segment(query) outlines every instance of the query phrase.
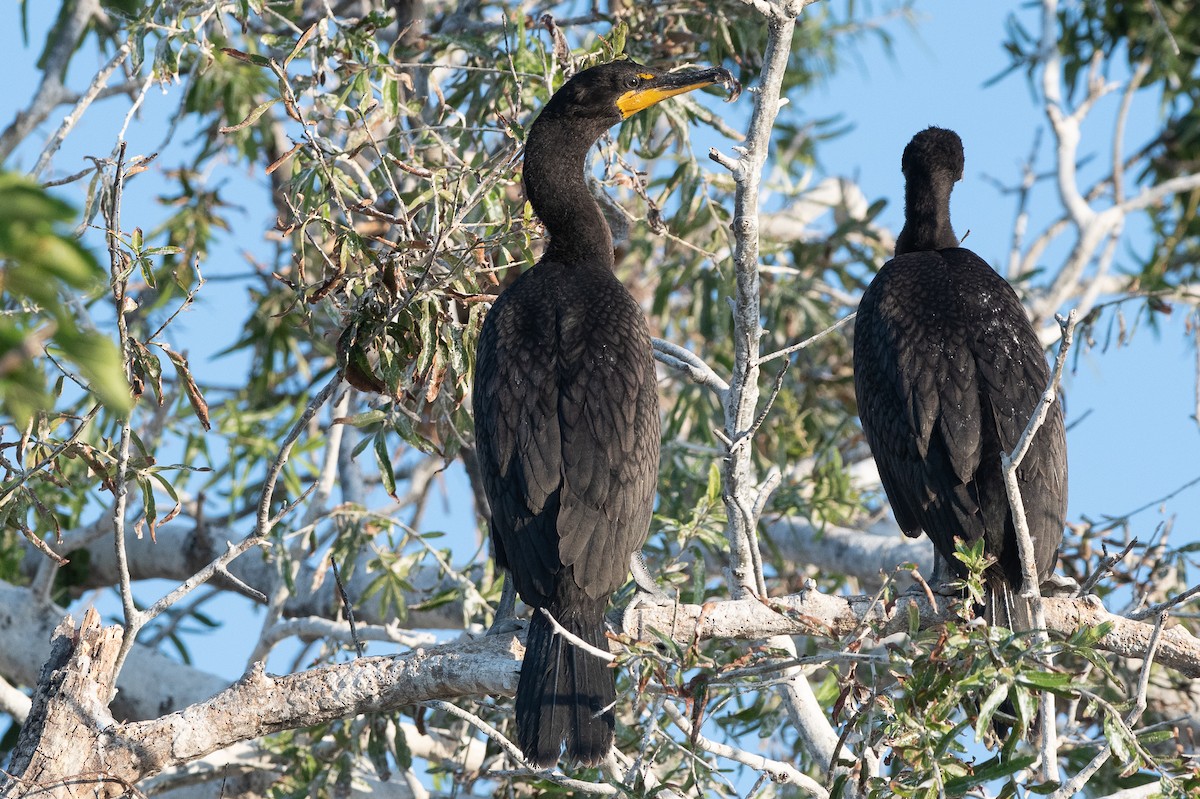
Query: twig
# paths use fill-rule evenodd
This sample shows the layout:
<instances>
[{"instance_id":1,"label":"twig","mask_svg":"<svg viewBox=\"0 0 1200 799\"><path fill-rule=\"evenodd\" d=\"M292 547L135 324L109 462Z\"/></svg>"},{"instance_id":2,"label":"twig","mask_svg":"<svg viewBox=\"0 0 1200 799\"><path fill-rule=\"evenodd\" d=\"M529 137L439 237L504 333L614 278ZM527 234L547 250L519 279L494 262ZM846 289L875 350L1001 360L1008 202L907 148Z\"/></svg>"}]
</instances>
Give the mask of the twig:
<instances>
[{"instance_id":1,"label":"twig","mask_svg":"<svg viewBox=\"0 0 1200 799\"><path fill-rule=\"evenodd\" d=\"M216 575L223 572L229 563L253 547L261 545L266 546L270 544L258 537L250 536L235 545L228 542L226 552L217 558L139 614L140 623L143 624L153 619ZM243 584L243 591L249 592L250 597L264 602L267 598L259 592Z\"/></svg>"},{"instance_id":2,"label":"twig","mask_svg":"<svg viewBox=\"0 0 1200 799\"><path fill-rule=\"evenodd\" d=\"M538 609L550 622L556 633L565 638L575 646L598 658L610 663L615 661L618 656L594 646L565 629L554 617L546 607Z\"/></svg>"},{"instance_id":3,"label":"twig","mask_svg":"<svg viewBox=\"0 0 1200 799\"><path fill-rule=\"evenodd\" d=\"M1080 586L1076 595L1081 597L1087 595L1103 576L1113 569L1117 563L1124 559L1138 543L1138 539L1134 538L1117 554L1106 557L1098 566L1095 572L1086 579Z\"/></svg>"},{"instance_id":4,"label":"twig","mask_svg":"<svg viewBox=\"0 0 1200 799\"><path fill-rule=\"evenodd\" d=\"M693 382L711 389L717 394L721 402L725 403L729 390L729 384L723 379L701 358L685 348L660 338L652 338L652 344L655 358L670 367L686 373Z\"/></svg>"},{"instance_id":5,"label":"twig","mask_svg":"<svg viewBox=\"0 0 1200 799\"><path fill-rule=\"evenodd\" d=\"M1033 546L1017 478L1017 469L1028 452L1033 438L1044 422L1055 400L1067 354L1071 346L1078 315L1073 309L1067 318L1059 351L1049 382L1025 430L1012 453L1001 452L1001 463L1022 566L1023 587L1021 593L1031 606L1035 623L1034 640L1038 645L1045 645L1049 640ZM1042 691L1040 698L1040 734L1041 774L1046 781L1058 781L1056 716L1051 691Z\"/></svg>"},{"instance_id":6,"label":"twig","mask_svg":"<svg viewBox=\"0 0 1200 799\"><path fill-rule=\"evenodd\" d=\"M757 359L757 363L761 365L776 358L783 357L804 349L844 326L854 319L857 312L853 312L816 334L803 341Z\"/></svg>"},{"instance_id":7,"label":"twig","mask_svg":"<svg viewBox=\"0 0 1200 799\"><path fill-rule=\"evenodd\" d=\"M351 643L353 637L348 623L317 616L299 618L288 618L274 624L263 634L271 646L291 636L307 639L328 638ZM374 624L357 624L355 630L358 640L396 643L409 648L426 647L438 644L439 640L435 634L426 632L411 632L403 629L396 622L384 625Z\"/></svg>"},{"instance_id":8,"label":"twig","mask_svg":"<svg viewBox=\"0 0 1200 799\"><path fill-rule=\"evenodd\" d=\"M1009 255L1008 277L1011 282L1021 275L1021 260L1020 251L1028 225L1029 215L1028 204L1030 195L1039 177L1034 167L1036 163L1044 129L1040 126L1035 130L1030 152L1022 166L1022 178L1018 188L1007 190L1017 193L1017 211L1014 223Z\"/></svg>"},{"instance_id":9,"label":"twig","mask_svg":"<svg viewBox=\"0 0 1200 799\"><path fill-rule=\"evenodd\" d=\"M1135 703L1125 720L1126 727L1130 729L1137 724L1146 708L1150 671L1157 652L1162 631L1168 614L1164 611L1159 615L1148 645L1140 674L1137 692L1135 696ZM1050 799L1069 799L1079 793L1097 771L1106 763L1113 753L1112 743L1105 744L1091 761L1052 795Z\"/></svg>"},{"instance_id":10,"label":"twig","mask_svg":"<svg viewBox=\"0 0 1200 799\"><path fill-rule=\"evenodd\" d=\"M314 485L316 489L313 497L305 511L301 524L305 526L312 524L325 513L327 505L337 481L341 451L346 430L346 425L332 423L325 437L326 444L323 464L319 479ZM334 402L330 417L337 419L346 417L349 412L352 391L347 388Z\"/></svg>"},{"instance_id":11,"label":"twig","mask_svg":"<svg viewBox=\"0 0 1200 799\"><path fill-rule=\"evenodd\" d=\"M687 736L694 746L712 754L747 766L758 771L767 773L774 782L793 784L811 796L826 799L830 795L821 785L789 763L773 759L709 739L693 727L692 723L670 702L665 702L662 709L677 728Z\"/></svg>"},{"instance_id":12,"label":"twig","mask_svg":"<svg viewBox=\"0 0 1200 799\"><path fill-rule=\"evenodd\" d=\"M35 180L47 166L54 155L82 116L84 112L102 91L109 77L131 53L131 43L125 42L116 52L109 61L99 70L88 89L79 99L72 111L66 116L58 129L48 140L37 162L30 174ZM120 145L123 159L124 140L122 140Z\"/></svg>"},{"instance_id":13,"label":"twig","mask_svg":"<svg viewBox=\"0 0 1200 799\"><path fill-rule=\"evenodd\" d=\"M515 761L523 767L522 772L532 774L560 785L584 793L605 796L614 796L619 793L618 789L610 785L587 782L566 777L555 771L537 768L527 763L520 749L505 736L481 718L448 702L436 700L423 703L428 707L442 711L465 721L478 729L494 741Z\"/></svg>"},{"instance_id":14,"label":"twig","mask_svg":"<svg viewBox=\"0 0 1200 799\"><path fill-rule=\"evenodd\" d=\"M335 558L331 556L330 561L338 595L344 607L350 635L359 658L364 657L364 646L359 638L354 616L353 607L341 578Z\"/></svg>"},{"instance_id":15,"label":"twig","mask_svg":"<svg viewBox=\"0 0 1200 799\"><path fill-rule=\"evenodd\" d=\"M16 117L0 137L0 163L4 163L24 138L47 118L53 110L63 101L66 94L62 81L70 61L93 16L101 11L98 0L82 0L64 8L65 12L53 30L53 37L49 37L41 60L42 80L35 95L26 110L17 113Z\"/></svg>"},{"instance_id":16,"label":"twig","mask_svg":"<svg viewBox=\"0 0 1200 799\"><path fill-rule=\"evenodd\" d=\"M1149 72L1152 64L1149 58L1143 58L1137 65L1123 93L1115 124L1112 147L1113 170L1112 175L1114 204L1119 205L1125 201L1124 186L1124 163L1122 154L1125 130L1134 95Z\"/></svg>"},{"instance_id":17,"label":"twig","mask_svg":"<svg viewBox=\"0 0 1200 799\"><path fill-rule=\"evenodd\" d=\"M119 674L141 626L140 614L133 599L125 541L125 519L128 497L128 480L127 471L130 457L131 431L131 413L121 423L119 446L112 483L114 496L112 514L115 552L124 622L123 638L113 673ZM126 290L128 284L127 259L121 248L120 221L126 142L120 141L118 145L110 197L106 217L106 234L110 259L111 286L118 332L118 343L127 384L133 385L133 354L125 316ZM114 678L112 689L115 696L116 682Z\"/></svg>"},{"instance_id":18,"label":"twig","mask_svg":"<svg viewBox=\"0 0 1200 799\"><path fill-rule=\"evenodd\" d=\"M282 442L279 452L266 474L259 502L256 527L252 537L261 538L269 534L274 524L270 514L270 505L276 483L296 441L318 411L330 398L341 382L342 378L340 372L335 374L331 380L311 401Z\"/></svg>"},{"instance_id":19,"label":"twig","mask_svg":"<svg viewBox=\"0 0 1200 799\"><path fill-rule=\"evenodd\" d=\"M1156 20L1163 30L1170 44L1175 55L1179 56L1181 51L1173 33L1162 12L1157 0L1149 0L1149 4L1153 10Z\"/></svg>"},{"instance_id":20,"label":"twig","mask_svg":"<svg viewBox=\"0 0 1200 799\"><path fill-rule=\"evenodd\" d=\"M1035 413L1028 424L1012 453L1007 456L1006 470L1011 463L1011 471L1015 472L1027 454L1033 438L1044 422L1056 399L1057 391L1065 364L1066 356L1073 342L1074 331L1078 320L1077 310L1072 310L1063 324L1063 335L1059 350L1049 383L1042 395Z\"/></svg>"},{"instance_id":21,"label":"twig","mask_svg":"<svg viewBox=\"0 0 1200 799\"><path fill-rule=\"evenodd\" d=\"M1126 522L1134 516L1147 510L1165 503L1187 490L1200 484L1200 476L1197 476L1167 494L1146 503L1120 516L1114 517L1108 517L1108 526L1100 528L1097 532L1106 532Z\"/></svg>"},{"instance_id":22,"label":"twig","mask_svg":"<svg viewBox=\"0 0 1200 799\"><path fill-rule=\"evenodd\" d=\"M1200 584L1190 588L1171 599L1156 604L1147 608L1127 614L1127 618L1138 621L1148 618L1155 615L1160 615L1172 608L1186 601L1200 592Z\"/></svg>"}]
</instances>

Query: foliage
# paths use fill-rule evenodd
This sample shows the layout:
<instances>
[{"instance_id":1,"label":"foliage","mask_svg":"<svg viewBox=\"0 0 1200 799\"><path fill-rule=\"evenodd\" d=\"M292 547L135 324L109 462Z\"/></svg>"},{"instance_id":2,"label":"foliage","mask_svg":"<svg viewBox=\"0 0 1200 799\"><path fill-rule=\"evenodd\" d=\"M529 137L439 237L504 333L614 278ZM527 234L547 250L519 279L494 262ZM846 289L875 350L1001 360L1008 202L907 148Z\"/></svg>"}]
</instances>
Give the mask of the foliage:
<instances>
[{"instance_id":1,"label":"foliage","mask_svg":"<svg viewBox=\"0 0 1200 799\"><path fill-rule=\"evenodd\" d=\"M39 411L55 404L46 384L48 377L38 360L43 350L57 355L76 367L87 381L85 388L119 414L129 410L128 388L121 376L119 355L111 340L92 334L78 323L66 297L93 300L103 288L102 273L94 258L72 236L65 234L60 227L77 218L74 210L26 178L0 171L0 262L0 285L4 298L4 313L0 320L0 411L25 427ZM63 377L70 373L59 371L54 394L61 394Z\"/></svg>"},{"instance_id":2,"label":"foliage","mask_svg":"<svg viewBox=\"0 0 1200 799\"><path fill-rule=\"evenodd\" d=\"M623 54L654 64L726 64L749 86L761 78L767 26L750 5L732 0L648 4L478 0L459 4L415 3L335 3L245 2L107 2L79 47L106 60L128 50L121 98L145 102L162 86L171 102L161 149L92 153L91 167L72 178L83 209L77 212L29 179L0 174L0 249L5 313L0 319L0 420L5 473L0 495L0 580L29 582L19 529L55 548L66 530L72 572L60 575L56 599L114 583L89 576L88 536L103 535L119 483L131 485L133 533L183 529L238 541L270 522L271 614L292 597L329 588L336 562L362 624L418 625L423 618L477 630L489 621L500 587L486 553L486 528L437 532L423 522L440 478L474 487L469 394L476 339L489 302L541 253L542 231L522 195L519 155L526 129L551 92L577 68ZM1052 691L1075 738L1063 764L1078 772L1106 737L1126 755L1090 783L1099 792L1154 775L1170 790L1193 790L1196 770L1151 729L1124 730L1122 716L1137 669L1098 652L1094 632L1045 645L973 622L969 599L950 625L803 641L802 668L839 732L886 755L880 775L867 779L850 758L843 773L874 796L974 796L1030 789L1031 747L1016 733L998 740L994 729L1031 725L1038 692ZM617 238L617 272L647 310L655 334L698 353L722 375L732 370L729 176L702 157L705 141L730 145L748 114L705 96L682 98L637 116L603 141L591 176ZM684 648L664 637L659 646L630 647L619 672L618 747L650 764L663 785L694 796L791 795L754 769L729 766L697 745L699 735L756 749L817 777L828 769L806 747L772 685L795 662L770 645L712 641ZM795 514L821 525L869 526L879 493L862 495L849 470L865 453L855 420L849 338L838 334L765 365L761 388L774 402L750 441L758 471L781 467L781 485L764 507L768 518ZM726 597L729 554L719 459L724 412L712 392L671 375L663 381L663 459L648 555L664 585L696 604ZM1093 54L1129 70L1150 62L1144 85L1162 93L1166 119L1130 168L1138 186L1160 183L1200 165L1195 52L1174 55L1160 22L1144 5L1088 0L1059 12L1068 86L1082 92ZM763 354L797 343L842 319L887 251L876 202L811 239L763 240ZM887 18L907 18L910 4L814 4L802 14L783 87L788 98L773 135L772 202L784 210L799 199L842 119L811 119L800 100L843 66L864 36L888 37ZM351 719L271 736L264 751L289 769L272 790L276 796L345 796L353 780L413 765L402 725L433 729L461 741L473 735L460 721L424 708L405 708L389 717ZM1119 519L1084 523L1065 560L1078 579L1112 569L1096 591L1149 604L1188 584L1189 553L1138 545L1139 566L1102 566L1101 544L1134 537ZM1130 293L1161 303L1196 281L1197 197L1193 192L1147 209L1156 235L1130 279ZM465 795L566 795L573 789L509 767L505 754L489 741L484 762L468 770L455 755L418 762L439 788ZM779 541L764 544L770 593L864 591L878 586L796 565ZM203 606L227 585L160 617L143 638L187 660L194 630L219 623ZM1015 68L1037 73L1038 43L1015 15L1008 43ZM1187 0L1157 3L1181 43L1200 38ZM511 703L480 699L462 704L512 739ZM349 658L347 642L334 638L301 648L296 667ZM312 398L341 375L356 389L305 415ZM273 227L263 243L245 208L268 208ZM110 248L117 266L108 286L90 250ZM690 736L662 721L669 703L696 731ZM976 597L983 554L963 552ZM880 602L896 601L892 580L879 589ZM630 792L653 796L662 787L637 783ZM279 484L261 500L278 458ZM344 614L332 600L311 613ZM885 642L862 652L868 634ZM219 354L214 367L193 353ZM1148 725L1170 717L1160 706ZM64 231L78 223L83 243Z\"/></svg>"}]
</instances>

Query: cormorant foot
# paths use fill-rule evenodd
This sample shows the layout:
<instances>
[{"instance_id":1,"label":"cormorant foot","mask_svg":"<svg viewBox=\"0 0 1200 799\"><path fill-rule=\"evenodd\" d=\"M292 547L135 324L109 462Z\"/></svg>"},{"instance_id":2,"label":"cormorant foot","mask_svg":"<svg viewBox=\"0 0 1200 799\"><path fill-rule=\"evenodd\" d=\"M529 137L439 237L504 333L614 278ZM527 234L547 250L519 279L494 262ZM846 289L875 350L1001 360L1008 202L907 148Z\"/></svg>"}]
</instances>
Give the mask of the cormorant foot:
<instances>
[{"instance_id":1,"label":"cormorant foot","mask_svg":"<svg viewBox=\"0 0 1200 799\"><path fill-rule=\"evenodd\" d=\"M1040 591L1043 596L1075 596L1078 594L1080 587L1079 583L1072 578L1065 576L1052 573L1049 577L1042 581Z\"/></svg>"},{"instance_id":2,"label":"cormorant foot","mask_svg":"<svg viewBox=\"0 0 1200 799\"><path fill-rule=\"evenodd\" d=\"M527 622L514 616L510 616L506 618L497 617L485 633L486 636L499 635L515 633L525 626Z\"/></svg>"},{"instance_id":3,"label":"cormorant foot","mask_svg":"<svg viewBox=\"0 0 1200 799\"><path fill-rule=\"evenodd\" d=\"M515 617L515 607L516 593L514 585L510 576L506 575L501 597L497 607L493 622L485 635L496 635L517 632L525 623Z\"/></svg>"},{"instance_id":4,"label":"cormorant foot","mask_svg":"<svg viewBox=\"0 0 1200 799\"><path fill-rule=\"evenodd\" d=\"M630 610L639 604L647 604L659 606L668 606L674 604L674 600L658 587L645 562L639 549L630 555L630 569L635 583L638 590L630 604Z\"/></svg>"},{"instance_id":5,"label":"cormorant foot","mask_svg":"<svg viewBox=\"0 0 1200 799\"><path fill-rule=\"evenodd\" d=\"M926 582L931 592L937 596L954 597L960 597L963 595L960 587L958 587L954 581L931 581ZM902 592L900 596L924 596L926 593L924 585L918 582L915 582Z\"/></svg>"}]
</instances>

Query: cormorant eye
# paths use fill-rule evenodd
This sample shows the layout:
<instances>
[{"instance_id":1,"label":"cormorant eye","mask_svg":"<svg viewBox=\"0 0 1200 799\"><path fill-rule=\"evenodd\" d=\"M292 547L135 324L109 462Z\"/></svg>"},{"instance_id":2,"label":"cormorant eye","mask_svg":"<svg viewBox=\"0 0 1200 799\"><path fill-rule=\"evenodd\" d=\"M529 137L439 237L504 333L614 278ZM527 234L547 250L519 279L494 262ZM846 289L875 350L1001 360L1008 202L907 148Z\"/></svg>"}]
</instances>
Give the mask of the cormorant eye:
<instances>
[{"instance_id":1,"label":"cormorant eye","mask_svg":"<svg viewBox=\"0 0 1200 799\"><path fill-rule=\"evenodd\" d=\"M635 75L631 75L625 79L625 84L628 89L634 89L638 87L641 81L640 77Z\"/></svg>"}]
</instances>

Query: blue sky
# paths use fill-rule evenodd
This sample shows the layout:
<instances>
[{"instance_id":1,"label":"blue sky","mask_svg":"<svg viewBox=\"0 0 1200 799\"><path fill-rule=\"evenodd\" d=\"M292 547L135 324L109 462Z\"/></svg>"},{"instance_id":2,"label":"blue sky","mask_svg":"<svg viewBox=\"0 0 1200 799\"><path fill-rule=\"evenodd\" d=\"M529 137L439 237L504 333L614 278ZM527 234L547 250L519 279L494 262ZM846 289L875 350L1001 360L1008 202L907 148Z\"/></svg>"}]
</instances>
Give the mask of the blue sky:
<instances>
[{"instance_id":1,"label":"blue sky","mask_svg":"<svg viewBox=\"0 0 1200 799\"><path fill-rule=\"evenodd\" d=\"M1001 196L984 175L1012 184L1031 145L1034 129L1046 125L1023 76L1015 74L988 89L983 84L1008 66L1001 44L1004 18L1019 4L931 0L918 4L920 19L914 33L905 23L893 22L894 48L891 57L869 39L852 64L805 101L804 113L815 119L841 113L854 127L845 137L826 143L821 150L822 173L856 178L870 198L889 198L881 222L897 231L902 211L901 151L913 133L933 123L957 130L966 143L966 176L954 193L953 218L959 235L970 229L969 246L995 265L1004 263L1014 214L1012 198ZM1129 347L1086 353L1066 379L1068 424L1079 421L1069 432L1071 518L1120 515L1164 495L1200 475L1200 430L1194 420L1196 367L1194 346L1185 334L1181 309L1156 333L1144 328ZM247 369L246 361L211 358L238 335L245 312L234 284L226 284L186 316L178 329L180 346L188 348L197 373L228 384ZM257 204L264 182L261 176L225 169L226 195L244 203L247 210L233 217L234 230L203 268L208 277L249 271L241 252L269 253L263 234L274 222ZM52 11L51 4L30 3L32 47L25 49L14 16L0 30L0 44L10 55L9 89L0 97L0 124L6 124L32 95L38 76L33 67ZM128 106L112 101L95 108L55 162L60 175L83 167L82 155L113 139ZM1175 543L1200 540L1200 486L1135 519L1135 530L1144 537L1166 516L1177 515ZM130 128L130 153L149 153L158 148L167 114L175 107L178 86L166 96L156 87L149 92L143 117ZM467 489L461 475L451 473L446 479L447 502L433 501L424 526L455 530L472 525ZM202 667L235 677L245 659L222 646L197 647L193 653ZM127 195L127 220L141 213L156 219L154 175L146 174ZM1117 98L1109 98L1086 129L1083 153L1107 151L1107 129ZM1158 117L1154 96L1141 98L1138 117L1127 138L1132 149ZM1057 207L1047 184L1033 203L1034 227ZM238 653L245 646L246 630L235 622L222 635ZM37 158L37 148L25 147L10 166L27 170ZM85 54L71 68L76 81L100 62ZM58 124L58 114L33 137L38 142ZM79 203L78 187L60 191ZM1051 249L1048 260L1064 250Z\"/></svg>"}]
</instances>

